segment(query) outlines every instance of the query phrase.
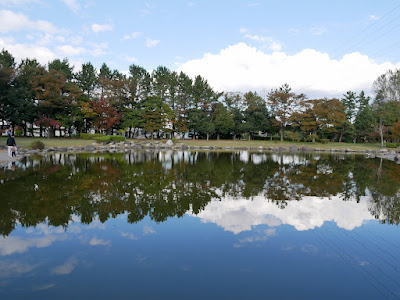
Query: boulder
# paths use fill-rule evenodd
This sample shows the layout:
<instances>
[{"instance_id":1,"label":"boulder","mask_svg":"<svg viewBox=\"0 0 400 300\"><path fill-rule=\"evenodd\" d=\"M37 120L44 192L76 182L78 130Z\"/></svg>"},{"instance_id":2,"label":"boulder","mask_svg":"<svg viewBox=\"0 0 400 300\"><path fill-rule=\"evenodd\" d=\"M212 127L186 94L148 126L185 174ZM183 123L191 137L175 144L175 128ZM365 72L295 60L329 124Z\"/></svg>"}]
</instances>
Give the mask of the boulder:
<instances>
[{"instance_id":1,"label":"boulder","mask_svg":"<svg viewBox=\"0 0 400 300\"><path fill-rule=\"evenodd\" d=\"M168 140L166 143L166 146L171 147L175 146L174 145L173 141L172 140Z\"/></svg>"}]
</instances>

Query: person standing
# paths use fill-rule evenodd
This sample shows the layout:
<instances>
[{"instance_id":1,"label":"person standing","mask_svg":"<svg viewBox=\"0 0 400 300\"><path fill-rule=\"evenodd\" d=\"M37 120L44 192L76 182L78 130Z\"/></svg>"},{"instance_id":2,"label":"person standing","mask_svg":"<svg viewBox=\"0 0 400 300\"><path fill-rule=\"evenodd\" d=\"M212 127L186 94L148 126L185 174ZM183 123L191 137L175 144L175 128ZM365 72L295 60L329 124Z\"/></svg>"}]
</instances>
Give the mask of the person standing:
<instances>
[{"instance_id":1,"label":"person standing","mask_svg":"<svg viewBox=\"0 0 400 300\"><path fill-rule=\"evenodd\" d=\"M11 157L12 157L12 148L15 147L16 147L16 143L13 135L10 135L7 140L6 143L8 147L8 156Z\"/></svg>"}]
</instances>

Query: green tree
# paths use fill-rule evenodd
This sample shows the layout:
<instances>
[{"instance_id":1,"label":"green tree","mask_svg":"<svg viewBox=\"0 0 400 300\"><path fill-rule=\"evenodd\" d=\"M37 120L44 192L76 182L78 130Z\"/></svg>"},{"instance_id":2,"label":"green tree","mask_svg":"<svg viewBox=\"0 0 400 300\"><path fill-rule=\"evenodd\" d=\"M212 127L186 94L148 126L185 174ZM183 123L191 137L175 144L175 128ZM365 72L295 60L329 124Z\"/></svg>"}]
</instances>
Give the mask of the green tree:
<instances>
[{"instance_id":1,"label":"green tree","mask_svg":"<svg viewBox=\"0 0 400 300\"><path fill-rule=\"evenodd\" d=\"M360 110L356 116L354 124L356 131L356 138L364 142L368 141L371 137L371 135L374 131L374 128L377 123L377 117L373 110L372 110L370 106L367 106Z\"/></svg>"},{"instance_id":2,"label":"green tree","mask_svg":"<svg viewBox=\"0 0 400 300\"><path fill-rule=\"evenodd\" d=\"M145 99L143 103L143 112L142 116L143 122L143 129L151 133L151 138L154 139L154 132L157 132L157 135L161 131L172 118L172 111L159 97L151 96Z\"/></svg>"},{"instance_id":3,"label":"green tree","mask_svg":"<svg viewBox=\"0 0 400 300\"><path fill-rule=\"evenodd\" d=\"M243 97L243 101L246 108L243 113L244 117L244 121L242 125L243 131L249 133L249 140L254 139L255 134L259 132L269 132L271 125L269 115L266 105L266 103L263 98L259 96L256 92L246 92Z\"/></svg>"},{"instance_id":4,"label":"green tree","mask_svg":"<svg viewBox=\"0 0 400 300\"><path fill-rule=\"evenodd\" d=\"M221 133L223 135L230 133L234 128L234 122L233 117L226 107L221 103L217 103L214 105L213 116L213 122L215 127L215 131L217 135L217 138L219 141Z\"/></svg>"},{"instance_id":5,"label":"green tree","mask_svg":"<svg viewBox=\"0 0 400 300\"><path fill-rule=\"evenodd\" d=\"M80 87L82 91L87 97L87 101L91 100L91 95L95 88L97 84L97 81L96 70L93 65L89 62L82 64L82 70L75 75L75 78L77 81L78 86Z\"/></svg>"},{"instance_id":6,"label":"green tree","mask_svg":"<svg viewBox=\"0 0 400 300\"><path fill-rule=\"evenodd\" d=\"M300 102L301 101L305 100L306 96L303 94L298 95L292 92L288 84L285 84L277 89L271 91L268 95L268 100L270 107L271 105L272 112L275 118L274 123L279 128L280 132L280 138L282 142L283 140L285 128L289 125L292 114L297 110Z\"/></svg>"}]
</instances>

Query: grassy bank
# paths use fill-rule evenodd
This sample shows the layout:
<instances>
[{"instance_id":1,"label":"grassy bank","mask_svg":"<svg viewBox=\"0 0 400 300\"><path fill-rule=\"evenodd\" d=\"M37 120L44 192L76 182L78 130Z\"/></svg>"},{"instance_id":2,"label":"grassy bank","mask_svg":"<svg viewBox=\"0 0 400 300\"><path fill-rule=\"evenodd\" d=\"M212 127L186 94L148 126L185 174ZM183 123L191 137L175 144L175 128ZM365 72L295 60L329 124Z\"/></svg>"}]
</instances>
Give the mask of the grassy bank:
<instances>
[{"instance_id":1,"label":"grassy bank","mask_svg":"<svg viewBox=\"0 0 400 300\"><path fill-rule=\"evenodd\" d=\"M317 143L295 142L288 142L268 141L264 140L248 141L221 140L183 140L181 142L188 146L206 146L229 147L281 147L288 148L291 146L304 147L326 149L341 149L364 150L376 150L381 149L380 144L365 144L343 143L329 143L325 144Z\"/></svg>"},{"instance_id":2,"label":"grassy bank","mask_svg":"<svg viewBox=\"0 0 400 300\"><path fill-rule=\"evenodd\" d=\"M381 148L379 144L365 144L343 143L329 143L325 144L317 143L310 143L302 142L298 143L294 142L284 142L261 140L252 141L224 140L180 140L178 141L188 146L205 146L228 147L257 147L261 146L266 147L281 147L288 148L291 146L315 148L328 149L341 149L364 150L377 150ZM67 138L50 138L52 139L44 138L20 137L16 137L16 142L18 147L29 148L31 143L36 140L40 140L44 143L46 147L58 147L81 146L90 145L95 141L91 140L86 140ZM7 137L0 137L0 144L5 146ZM131 141L144 143L151 142L151 140L127 140Z\"/></svg>"},{"instance_id":3,"label":"grassy bank","mask_svg":"<svg viewBox=\"0 0 400 300\"><path fill-rule=\"evenodd\" d=\"M15 137L16 143L18 147L23 148L30 148L30 144L34 141L40 140L44 143L46 147L60 147L81 146L90 145L95 141L91 140L86 140L67 138L44 138L24 137ZM6 145L6 143L7 137L0 137L0 144L2 145Z\"/></svg>"}]
</instances>

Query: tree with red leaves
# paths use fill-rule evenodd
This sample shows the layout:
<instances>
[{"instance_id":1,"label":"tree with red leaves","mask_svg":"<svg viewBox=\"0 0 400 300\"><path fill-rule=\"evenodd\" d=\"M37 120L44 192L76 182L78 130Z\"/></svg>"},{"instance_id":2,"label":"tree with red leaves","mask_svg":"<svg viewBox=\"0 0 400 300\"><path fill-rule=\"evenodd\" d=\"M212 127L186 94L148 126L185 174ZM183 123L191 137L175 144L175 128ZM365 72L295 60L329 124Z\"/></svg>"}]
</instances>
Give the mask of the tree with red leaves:
<instances>
[{"instance_id":1,"label":"tree with red leaves","mask_svg":"<svg viewBox=\"0 0 400 300\"><path fill-rule=\"evenodd\" d=\"M117 113L114 107L103 97L98 101L90 101L93 110L96 114L93 124L100 132L105 132L110 133L112 128L120 122L121 118L121 114Z\"/></svg>"}]
</instances>

